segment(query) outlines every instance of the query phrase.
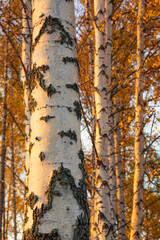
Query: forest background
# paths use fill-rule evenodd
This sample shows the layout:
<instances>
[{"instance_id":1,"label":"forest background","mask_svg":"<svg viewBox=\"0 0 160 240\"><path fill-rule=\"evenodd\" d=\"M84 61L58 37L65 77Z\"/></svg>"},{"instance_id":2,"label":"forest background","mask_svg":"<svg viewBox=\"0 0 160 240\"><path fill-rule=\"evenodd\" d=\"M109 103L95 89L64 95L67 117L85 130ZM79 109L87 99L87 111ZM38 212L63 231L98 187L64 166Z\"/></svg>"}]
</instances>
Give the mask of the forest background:
<instances>
[{"instance_id":1,"label":"forest background","mask_svg":"<svg viewBox=\"0 0 160 240\"><path fill-rule=\"evenodd\" d=\"M24 9L23 1L17 0L11 1L0 1L0 47L0 130L1 152L1 172L0 177L1 185L4 189L4 207L0 215L2 226L2 239L21 239L23 229L26 187L24 179L25 171L25 109L23 93L22 71L23 65L21 54L22 50L22 42L24 38L22 26L22 9ZM135 117L135 87L137 58L137 23L138 1L120 0L115 0L113 3L112 20L112 65L110 89L111 89L112 109L112 114L115 118L117 111L119 114L119 118L118 122L114 121L113 133L120 132L119 152L123 173L123 185L126 239L129 239L132 209L133 189L134 163ZM160 11L160 5L158 0L145 1L144 28L144 60L143 65L144 83L143 87L144 117L143 129L144 135L144 151L145 165L144 169L143 218L141 239L160 239L160 197L159 193L160 187L160 153L159 146L160 130L159 126L160 116L160 104L159 100L160 88ZM95 131L94 127L95 121L94 109L95 105L94 94L94 77L95 29L94 4L92 0L90 1L76 1L75 8L78 51L79 73L80 105L82 114L81 125L81 131L83 148L85 155L85 162L86 180L88 191L88 201L91 207L95 167ZM102 21L101 26L103 32L104 25ZM114 154L116 154L116 148L114 145Z\"/></svg>"}]
</instances>

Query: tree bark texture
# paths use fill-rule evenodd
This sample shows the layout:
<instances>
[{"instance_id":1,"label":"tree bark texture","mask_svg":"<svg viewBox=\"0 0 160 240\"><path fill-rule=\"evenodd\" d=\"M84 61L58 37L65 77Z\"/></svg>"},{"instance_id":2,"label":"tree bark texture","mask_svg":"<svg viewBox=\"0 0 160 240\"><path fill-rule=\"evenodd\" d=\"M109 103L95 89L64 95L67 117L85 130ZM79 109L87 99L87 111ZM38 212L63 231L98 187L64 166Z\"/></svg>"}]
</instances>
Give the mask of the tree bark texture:
<instances>
[{"instance_id":1,"label":"tree bark texture","mask_svg":"<svg viewBox=\"0 0 160 240\"><path fill-rule=\"evenodd\" d=\"M112 89L111 70L112 66L111 57L111 53L112 47L111 49L112 39L112 22L111 24L112 16L112 1L110 0L105 0L106 16L106 44L105 48L106 52L106 73L107 77L108 95L108 135L108 163L109 161L108 170L110 191L111 211L111 220L113 225L114 239L116 238L115 229L116 231L116 181L115 166L114 145L114 118L112 112Z\"/></svg>"},{"instance_id":2,"label":"tree bark texture","mask_svg":"<svg viewBox=\"0 0 160 240\"><path fill-rule=\"evenodd\" d=\"M95 211L94 222L94 238L92 239L98 240L96 239L102 240L107 239L107 240L111 239L112 231L112 227L110 215L110 201L109 194L108 173L107 169L108 163L108 158L107 160L108 153L107 148L108 144L107 135L107 97L106 74L106 68L105 45L105 30L104 26L105 8L105 4L104 0L95 0L94 2L95 36L95 80L94 89L95 97L96 119L96 132L95 143L96 149L98 156L96 156L96 165L95 188L94 211Z\"/></svg>"},{"instance_id":3,"label":"tree bark texture","mask_svg":"<svg viewBox=\"0 0 160 240\"><path fill-rule=\"evenodd\" d=\"M125 210L124 199L123 176L122 159L121 155L120 138L120 129L119 125L120 121L120 114L119 107L118 98L116 98L115 103L116 107L115 120L115 129L114 136L115 154L115 163L116 181L116 190L117 208L117 218L118 236L118 240L124 240L126 239L125 220Z\"/></svg>"},{"instance_id":4,"label":"tree bark texture","mask_svg":"<svg viewBox=\"0 0 160 240\"><path fill-rule=\"evenodd\" d=\"M139 0L138 6L137 27L137 74L135 90L136 103L135 112L135 171L134 175L133 194L133 205L131 221L131 229L130 240L140 240L142 222L143 206L143 188L144 166L144 144L143 125L144 113L143 90L143 86L144 76L143 72L144 54L144 28L143 24L144 8L144 4L145 4L143 0Z\"/></svg>"},{"instance_id":5,"label":"tree bark texture","mask_svg":"<svg viewBox=\"0 0 160 240\"><path fill-rule=\"evenodd\" d=\"M84 156L81 148L80 133L80 123L81 113L79 101L79 92L77 84L78 80L78 72L77 49L75 36L74 1L45 0L34 0L32 3L33 14L32 18L33 30L32 61L32 67L31 76L29 84L30 91L29 98L29 106L31 115L30 140L30 159L29 180L28 184L29 188L29 194L26 202L28 206L24 237L25 240L32 239L61 239L66 240L71 239L78 240L89 240L89 212L88 208L84 177L85 177L83 162Z\"/></svg>"}]
</instances>

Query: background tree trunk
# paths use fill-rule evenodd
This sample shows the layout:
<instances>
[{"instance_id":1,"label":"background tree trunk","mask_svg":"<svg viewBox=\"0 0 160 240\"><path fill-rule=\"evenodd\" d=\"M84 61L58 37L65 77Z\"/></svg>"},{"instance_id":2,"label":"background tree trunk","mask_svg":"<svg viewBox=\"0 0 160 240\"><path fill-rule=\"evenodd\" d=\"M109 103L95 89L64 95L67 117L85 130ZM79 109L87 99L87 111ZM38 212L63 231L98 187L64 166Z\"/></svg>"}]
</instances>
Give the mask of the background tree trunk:
<instances>
[{"instance_id":1,"label":"background tree trunk","mask_svg":"<svg viewBox=\"0 0 160 240\"><path fill-rule=\"evenodd\" d=\"M29 101L29 75L31 71L31 61L32 55L31 51L32 43L32 12L31 1L29 0L24 0L23 3L23 8L22 17L23 15L22 24L22 59L25 69L23 67L22 70L23 83L24 91L25 111L25 116L26 120L25 127L25 133L26 139L25 144L25 166L26 174L25 183L27 187L28 185L28 177L30 165L30 157L29 148L30 140L29 142L30 128L30 120Z\"/></svg>"},{"instance_id":2,"label":"background tree trunk","mask_svg":"<svg viewBox=\"0 0 160 240\"><path fill-rule=\"evenodd\" d=\"M112 30L112 22L111 24L112 16L112 1L110 0L105 0L106 16L106 67L107 83L108 87L108 135L108 160L109 164L108 168L109 181L110 191L111 211L111 219L113 226L113 230L114 234L113 238L116 239L116 233L115 235L116 225L116 183L115 166L114 145L114 118L112 112L112 84L111 75L112 63L111 58Z\"/></svg>"},{"instance_id":3,"label":"background tree trunk","mask_svg":"<svg viewBox=\"0 0 160 240\"><path fill-rule=\"evenodd\" d=\"M5 167L6 149L6 128L7 110L7 84L5 84L4 94L3 103L3 114L2 131L2 139L1 156L0 174L0 240L2 240L3 233L2 231L2 225L5 226L2 224L3 220L3 214L5 214L5 204L4 206L5 198L5 185L4 181L5 179ZM7 63L8 53L8 44L7 42L5 55L4 74L4 78L7 82L8 78L8 67ZM4 233L5 231L5 229L3 229Z\"/></svg>"},{"instance_id":4,"label":"background tree trunk","mask_svg":"<svg viewBox=\"0 0 160 240\"><path fill-rule=\"evenodd\" d=\"M142 220L143 208L143 187L144 167L144 137L143 133L144 121L143 123L144 117L144 113L143 90L143 86L144 76L143 69L144 59L143 61L144 52L143 54L144 48L144 28L143 24L144 10L144 2L143 0L139 0L138 8L137 25L137 74L135 90L136 103L135 112L135 171L134 176L133 201L133 205L131 221L131 229L130 240L133 240L140 239L141 233Z\"/></svg>"},{"instance_id":5,"label":"background tree trunk","mask_svg":"<svg viewBox=\"0 0 160 240\"><path fill-rule=\"evenodd\" d=\"M11 167L12 171L12 177L13 193L13 213L14 229L14 240L17 240L17 228L16 213L17 215L16 210L16 194L15 187L16 189L15 176L15 165L14 150L14 135L13 120L11 120L11 143L12 159L12 163ZM13 89L11 89L11 98L13 101Z\"/></svg>"},{"instance_id":6,"label":"background tree trunk","mask_svg":"<svg viewBox=\"0 0 160 240\"><path fill-rule=\"evenodd\" d=\"M123 176L122 161L120 143L120 129L119 125L120 121L120 116L119 101L117 97L116 98L115 103L116 107L115 120L115 130L114 135L115 153L115 163L116 181L116 190L117 208L117 217L118 235L118 240L124 240L126 239L125 222L125 212L124 197Z\"/></svg>"}]
</instances>

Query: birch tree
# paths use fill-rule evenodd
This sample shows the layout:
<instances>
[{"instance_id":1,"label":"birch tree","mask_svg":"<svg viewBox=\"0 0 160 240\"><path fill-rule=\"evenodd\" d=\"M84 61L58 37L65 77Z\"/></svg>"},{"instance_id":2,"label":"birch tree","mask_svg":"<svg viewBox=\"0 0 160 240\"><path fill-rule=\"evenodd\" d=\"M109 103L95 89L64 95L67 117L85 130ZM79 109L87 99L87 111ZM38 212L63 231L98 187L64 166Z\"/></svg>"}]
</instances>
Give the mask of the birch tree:
<instances>
[{"instance_id":1,"label":"birch tree","mask_svg":"<svg viewBox=\"0 0 160 240\"><path fill-rule=\"evenodd\" d=\"M5 232L4 226L5 226L4 220L3 216L5 215L5 182L4 184L5 176L5 170L6 152L6 129L7 111L7 83L6 82L4 86L4 90L3 109L3 116L2 131L2 135L1 150L1 154L0 173L0 240L2 240L2 237ZM5 47L5 51L4 70L4 78L7 82L8 78L8 42ZM2 225L3 227L3 233L2 230Z\"/></svg>"},{"instance_id":2,"label":"birch tree","mask_svg":"<svg viewBox=\"0 0 160 240\"><path fill-rule=\"evenodd\" d=\"M114 141L115 151L115 163L116 181L116 190L117 208L117 217L118 235L118 240L124 240L126 239L125 222L125 214L124 195L124 189L123 178L122 159L121 155L120 138L120 129L119 125L120 121L120 115L119 104L117 96L116 95L115 106L116 104L115 123Z\"/></svg>"},{"instance_id":3,"label":"birch tree","mask_svg":"<svg viewBox=\"0 0 160 240\"><path fill-rule=\"evenodd\" d=\"M88 76L89 74L89 81L91 85L92 90L91 95L92 93L92 104L91 108L92 110L92 142L94 142L95 136L95 109L94 90L94 60L93 45L93 41L91 38L91 21L89 11L90 13L91 7L91 2L90 0L86 0L85 2L86 10L86 17L87 35L88 54L89 67L88 72L89 70ZM92 239L93 238L94 230L93 231L94 225L94 196L95 190L94 192L95 186L95 163L95 150L93 145L92 150L92 178L91 176L92 181L91 200L91 204L90 209L91 207L90 214L90 239Z\"/></svg>"},{"instance_id":4,"label":"birch tree","mask_svg":"<svg viewBox=\"0 0 160 240\"><path fill-rule=\"evenodd\" d=\"M29 179L28 184L29 190L29 194L26 202L28 207L24 236L23 239L47 239L51 238L68 240L69 239L85 240L89 239L89 215L85 185L84 179L85 175L83 165L83 152L81 148L80 135L80 122L81 114L79 102L79 92L77 84L78 78L77 46L75 36L74 13L74 1L61 1L55 0L39 1L32 1L33 17L32 15L33 31L32 68L29 86L30 90L29 101L29 106L31 115L30 138L30 158Z\"/></svg>"},{"instance_id":5,"label":"birch tree","mask_svg":"<svg viewBox=\"0 0 160 240\"><path fill-rule=\"evenodd\" d=\"M107 169L108 163L108 158L107 160L108 153L107 148L108 144L107 137L107 97L106 74L105 41L105 30L104 26L105 8L105 4L104 0L95 0L94 2L95 36L95 84L94 84L96 116L96 131L95 144L97 153L95 167L96 167L95 186L96 187L95 192L94 208L95 212L94 221L94 239L104 240L105 239L112 239L112 227L110 215L110 200L109 196L108 173Z\"/></svg>"},{"instance_id":6,"label":"birch tree","mask_svg":"<svg viewBox=\"0 0 160 240\"><path fill-rule=\"evenodd\" d=\"M29 152L29 138L30 120L29 101L29 76L31 69L31 60L32 52L31 54L32 38L32 11L31 4L30 0L24 0L26 1L22 1L23 5L22 20L22 35L23 39L22 44L22 59L24 66L24 68L22 68L23 86L24 90L25 112L26 123L25 126L26 126L25 133L26 138L25 145L25 162L26 180L26 185L28 185L28 177L27 179L29 168L30 162L29 157L30 159Z\"/></svg>"},{"instance_id":7,"label":"birch tree","mask_svg":"<svg viewBox=\"0 0 160 240\"><path fill-rule=\"evenodd\" d=\"M111 71L112 65L111 58L111 54L112 34L112 22L111 24L112 16L112 1L110 0L106 0L105 2L106 14L105 12L106 20L106 44L105 48L106 56L106 73L108 89L107 88L108 96L108 120L107 118L108 130L107 134L108 136L108 169L109 181L110 191L111 211L111 218L115 233L116 225L116 183L115 166L114 145L114 120L112 112L112 88Z\"/></svg>"},{"instance_id":8,"label":"birch tree","mask_svg":"<svg viewBox=\"0 0 160 240\"><path fill-rule=\"evenodd\" d=\"M142 224L143 202L143 186L144 166L144 144L143 125L144 113L143 90L143 84L144 78L143 71L143 67L144 59L143 61L144 41L144 28L143 24L144 10L144 2L143 0L139 0L138 6L137 27L137 74L135 90L136 103L135 112L135 166L133 194L133 205L131 221L131 229L130 240L136 239L140 239L141 228Z\"/></svg>"}]
</instances>

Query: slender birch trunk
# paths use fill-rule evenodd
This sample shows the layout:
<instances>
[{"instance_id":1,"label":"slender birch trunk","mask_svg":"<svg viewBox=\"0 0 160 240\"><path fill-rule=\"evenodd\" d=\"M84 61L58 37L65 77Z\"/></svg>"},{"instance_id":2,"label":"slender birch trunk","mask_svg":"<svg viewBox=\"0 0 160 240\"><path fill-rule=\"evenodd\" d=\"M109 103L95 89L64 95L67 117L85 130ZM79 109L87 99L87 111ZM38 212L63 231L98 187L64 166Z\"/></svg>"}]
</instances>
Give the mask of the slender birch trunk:
<instances>
[{"instance_id":1,"label":"slender birch trunk","mask_svg":"<svg viewBox=\"0 0 160 240\"><path fill-rule=\"evenodd\" d=\"M9 217L10 203L11 193L11 189L9 186L7 194L8 196L7 206L6 211L6 217L5 232L5 240L9 239L8 238L8 234L9 222Z\"/></svg>"},{"instance_id":2,"label":"slender birch trunk","mask_svg":"<svg viewBox=\"0 0 160 240\"><path fill-rule=\"evenodd\" d=\"M3 228L2 239L5 240L6 230L6 213L5 200L5 196L4 198L4 203L3 216Z\"/></svg>"},{"instance_id":3,"label":"slender birch trunk","mask_svg":"<svg viewBox=\"0 0 160 240\"><path fill-rule=\"evenodd\" d=\"M25 125L26 126L25 133L26 138L25 145L25 166L26 174L25 183L27 187L28 185L28 178L27 178L29 171L30 166L29 141L30 121L29 101L29 76L31 69L31 55L32 35L32 14L31 1L29 0L24 0L23 5L23 12L22 17L23 15L22 24L22 32L23 36L22 47L22 60L25 67L25 72L23 68L22 67L22 72L24 91L25 111L26 122Z\"/></svg>"},{"instance_id":4,"label":"slender birch trunk","mask_svg":"<svg viewBox=\"0 0 160 240\"><path fill-rule=\"evenodd\" d=\"M131 229L130 240L140 240L142 222L143 206L143 188L144 166L144 147L143 124L144 114L143 91L143 83L144 79L143 68L143 58L144 52L143 54L144 46L144 28L143 24L144 10L144 0L139 0L138 8L137 25L137 74L135 90L136 103L135 112L135 171L134 175L133 194L133 205L131 221Z\"/></svg>"},{"instance_id":5,"label":"slender birch trunk","mask_svg":"<svg viewBox=\"0 0 160 240\"><path fill-rule=\"evenodd\" d=\"M2 129L2 138L1 155L0 173L0 240L2 240L3 235L2 229L2 225L5 226L2 224L3 220L3 214L5 214L5 207L4 203L5 199L5 186L4 182L5 178L5 168L6 150L6 129L7 111L7 84L5 84L4 92L3 105L3 112ZM8 45L7 43L6 50L5 62L4 73L4 77L7 82L8 76L8 70L7 59L8 49ZM4 229L3 229L4 232L6 230Z\"/></svg>"},{"instance_id":6,"label":"slender birch trunk","mask_svg":"<svg viewBox=\"0 0 160 240\"><path fill-rule=\"evenodd\" d=\"M93 47L91 37L90 19L90 15L89 13L91 5L90 0L86 0L85 5L86 3L86 17L87 35L87 40L89 56L89 80L92 87L92 141L96 140L95 139L95 109L94 90L94 62ZM92 185L91 200L91 204L90 209L91 207L90 218L90 239L93 239L93 235L94 231L93 232L94 224L94 193L95 185L94 187L95 171L95 151L93 146L92 151Z\"/></svg>"},{"instance_id":7,"label":"slender birch trunk","mask_svg":"<svg viewBox=\"0 0 160 240\"><path fill-rule=\"evenodd\" d=\"M85 240L89 240L89 213L84 179L83 152L81 148L80 135L80 122L81 114L79 102L79 93L77 84L78 80L78 72L77 49L75 37L74 1L45 0L34 0L32 3L33 15L32 19L33 26L32 71L29 85L30 89L29 104L31 116L30 156L29 187L29 195L27 199L28 209L28 220L25 225L24 239L49 239L49 238L66 240L70 239Z\"/></svg>"},{"instance_id":8,"label":"slender birch trunk","mask_svg":"<svg viewBox=\"0 0 160 240\"><path fill-rule=\"evenodd\" d=\"M116 180L116 190L117 208L117 216L118 234L118 240L124 240L126 239L125 220L125 212L124 197L123 178L122 159L121 155L120 140L120 128L119 126L120 120L119 103L117 97L116 99L116 104L115 123L114 141L115 147L115 162Z\"/></svg>"},{"instance_id":9,"label":"slender birch trunk","mask_svg":"<svg viewBox=\"0 0 160 240\"><path fill-rule=\"evenodd\" d=\"M94 235L93 239L106 240L112 239L112 226L110 216L110 205L108 179L107 170L108 162L107 158L108 154L107 148L108 144L107 137L107 98L106 75L106 68L105 61L106 63L105 52L105 42L104 19L105 10L104 5L104 0L94 0L95 30L95 84L94 86L96 114L96 133L95 144L98 157L96 157L96 173L95 186L96 184L94 207L95 211L94 224Z\"/></svg>"},{"instance_id":10,"label":"slender birch trunk","mask_svg":"<svg viewBox=\"0 0 160 240\"><path fill-rule=\"evenodd\" d=\"M13 214L14 230L14 240L17 240L17 223L16 219L17 221L16 216L16 194L15 187L16 189L15 176L15 166L14 151L14 133L13 124L13 120L11 120L11 145L12 159L12 163L11 167L12 171L12 177L13 193ZM13 99L13 89L11 89L11 99Z\"/></svg>"},{"instance_id":11,"label":"slender birch trunk","mask_svg":"<svg viewBox=\"0 0 160 240\"><path fill-rule=\"evenodd\" d=\"M115 233L116 227L116 183L115 166L114 145L114 118L112 112L112 89L111 70L112 66L111 57L111 53L112 33L112 22L111 24L112 16L112 1L110 0L105 0L106 16L106 72L107 76L108 94L108 151L109 171L109 181L110 191L111 211L111 219L113 226L114 231ZM114 233L114 239L116 238L116 234Z\"/></svg>"}]
</instances>

